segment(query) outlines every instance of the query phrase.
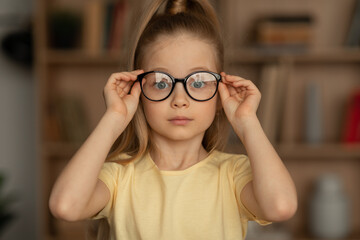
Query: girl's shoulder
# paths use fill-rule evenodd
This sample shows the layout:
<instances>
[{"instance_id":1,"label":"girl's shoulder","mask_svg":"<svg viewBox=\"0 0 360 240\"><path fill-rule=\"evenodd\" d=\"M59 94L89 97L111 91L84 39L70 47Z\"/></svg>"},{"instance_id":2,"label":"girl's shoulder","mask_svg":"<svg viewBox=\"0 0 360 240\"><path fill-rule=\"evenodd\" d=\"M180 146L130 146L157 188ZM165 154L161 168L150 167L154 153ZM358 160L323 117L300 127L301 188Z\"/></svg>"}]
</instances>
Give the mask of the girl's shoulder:
<instances>
[{"instance_id":1,"label":"girl's shoulder","mask_svg":"<svg viewBox=\"0 0 360 240\"><path fill-rule=\"evenodd\" d=\"M248 156L244 154L233 153L229 153L216 150L212 155L213 156L213 160L215 163L223 165L224 164L228 164L231 166L235 167L236 165L243 164L247 162L248 162Z\"/></svg>"},{"instance_id":2,"label":"girl's shoulder","mask_svg":"<svg viewBox=\"0 0 360 240\"><path fill-rule=\"evenodd\" d=\"M103 168L110 168L122 171L129 170L134 170L135 166L139 167L138 165L142 166L145 162L147 163L148 161L142 161L147 158L148 158L148 153L146 153L142 155L137 155L133 156L126 153L122 153L115 156L114 156L110 159L104 163Z\"/></svg>"},{"instance_id":3,"label":"girl's shoulder","mask_svg":"<svg viewBox=\"0 0 360 240\"><path fill-rule=\"evenodd\" d=\"M109 160L105 162L105 164L114 166L119 167L124 167L129 164L137 160L139 160L138 159L126 153L121 153L114 156L112 156Z\"/></svg>"},{"instance_id":4,"label":"girl's shoulder","mask_svg":"<svg viewBox=\"0 0 360 240\"><path fill-rule=\"evenodd\" d=\"M212 154L214 158L220 161L226 161L237 160L246 159L248 158L247 155L238 153L230 153L217 150L215 150Z\"/></svg>"},{"instance_id":5,"label":"girl's shoulder","mask_svg":"<svg viewBox=\"0 0 360 240\"><path fill-rule=\"evenodd\" d=\"M127 154L123 153L122 153L115 156L113 156L104 163L102 167L100 175L105 175L115 177L117 178L123 175L125 171L135 163L133 162L138 160Z\"/></svg>"}]
</instances>

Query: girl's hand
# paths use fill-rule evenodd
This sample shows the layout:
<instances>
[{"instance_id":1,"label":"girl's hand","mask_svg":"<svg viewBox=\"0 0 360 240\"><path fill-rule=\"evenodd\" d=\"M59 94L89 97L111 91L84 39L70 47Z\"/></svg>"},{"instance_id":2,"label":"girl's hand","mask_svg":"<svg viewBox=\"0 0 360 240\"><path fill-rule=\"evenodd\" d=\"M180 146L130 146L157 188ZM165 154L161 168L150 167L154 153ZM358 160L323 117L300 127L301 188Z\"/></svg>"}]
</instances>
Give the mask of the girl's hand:
<instances>
[{"instance_id":1,"label":"girl's hand","mask_svg":"<svg viewBox=\"0 0 360 240\"><path fill-rule=\"evenodd\" d=\"M139 82L135 82L139 74L143 73L143 70L136 70L131 72L127 72L113 73L108 80L104 88L104 96L105 102L107 109L107 113L115 113L125 118L126 124L129 123L136 111L138 104L141 91L140 87ZM130 88L131 92L129 94Z\"/></svg>"},{"instance_id":2,"label":"girl's hand","mask_svg":"<svg viewBox=\"0 0 360 240\"><path fill-rule=\"evenodd\" d=\"M246 119L250 117L256 117L256 112L260 102L261 94L257 87L251 81L237 76L228 75L222 71L222 81L219 85L219 92L223 107L228 119L232 125L238 121Z\"/></svg>"}]
</instances>

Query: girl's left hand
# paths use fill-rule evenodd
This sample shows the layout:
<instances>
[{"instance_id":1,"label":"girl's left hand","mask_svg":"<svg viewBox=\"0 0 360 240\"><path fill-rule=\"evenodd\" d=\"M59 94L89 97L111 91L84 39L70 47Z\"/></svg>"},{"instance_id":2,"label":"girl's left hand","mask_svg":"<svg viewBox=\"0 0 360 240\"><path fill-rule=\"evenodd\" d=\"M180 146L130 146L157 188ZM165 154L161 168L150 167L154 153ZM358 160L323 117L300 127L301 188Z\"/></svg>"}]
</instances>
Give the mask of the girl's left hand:
<instances>
[{"instance_id":1,"label":"girl's left hand","mask_svg":"<svg viewBox=\"0 0 360 240\"><path fill-rule=\"evenodd\" d=\"M256 116L256 112L260 102L261 97L261 93L252 81L242 78L238 76L228 75L222 71L222 82L219 83L219 90L220 96L224 110L230 123L235 123L235 121L244 119L248 117L252 117Z\"/></svg>"}]
</instances>

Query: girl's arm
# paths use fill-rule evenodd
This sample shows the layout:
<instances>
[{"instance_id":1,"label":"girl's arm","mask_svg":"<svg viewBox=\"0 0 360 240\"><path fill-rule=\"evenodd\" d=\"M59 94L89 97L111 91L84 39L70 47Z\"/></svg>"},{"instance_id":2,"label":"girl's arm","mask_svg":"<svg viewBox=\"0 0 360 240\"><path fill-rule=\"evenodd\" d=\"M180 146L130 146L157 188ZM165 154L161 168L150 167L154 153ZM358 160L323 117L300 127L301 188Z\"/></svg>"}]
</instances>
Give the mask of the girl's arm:
<instances>
[{"instance_id":1,"label":"girl's arm","mask_svg":"<svg viewBox=\"0 0 360 240\"><path fill-rule=\"evenodd\" d=\"M281 221L286 220L293 216L297 208L297 196L295 186L289 173L268 139L265 134L256 115L261 96L260 92L252 82L236 76L227 75L222 72L223 80L219 87L219 90L224 110L236 133L244 145L250 160L253 173L253 180L246 185L242 191L240 196L243 203L254 215L261 219L272 221Z\"/></svg>"},{"instance_id":2,"label":"girl's arm","mask_svg":"<svg viewBox=\"0 0 360 240\"><path fill-rule=\"evenodd\" d=\"M105 207L110 197L110 192L104 183L97 179L103 164L112 145L117 138L124 130L132 118L136 110L139 101L140 89L139 83L135 83L131 90L131 94L127 94L136 78L142 71L138 70L133 72L125 72L112 74L107 83L104 89L104 94L107 110L95 129L76 153L69 162L56 181L51 194L49 202L49 206L52 213L59 218L70 221L75 221L84 219L93 216Z\"/></svg>"}]
</instances>

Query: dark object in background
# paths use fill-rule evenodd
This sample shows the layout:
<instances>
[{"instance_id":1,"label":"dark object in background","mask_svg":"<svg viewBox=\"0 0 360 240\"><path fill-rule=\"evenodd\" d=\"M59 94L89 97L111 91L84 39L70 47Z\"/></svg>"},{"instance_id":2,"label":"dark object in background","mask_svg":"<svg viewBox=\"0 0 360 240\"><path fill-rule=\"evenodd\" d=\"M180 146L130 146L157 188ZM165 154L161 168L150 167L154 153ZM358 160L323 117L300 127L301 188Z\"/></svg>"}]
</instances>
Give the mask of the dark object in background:
<instances>
[{"instance_id":1,"label":"dark object in background","mask_svg":"<svg viewBox=\"0 0 360 240\"><path fill-rule=\"evenodd\" d=\"M33 62L33 41L31 28L23 30L21 30L14 32L10 33L3 38L1 42L1 47L6 56L7 56L11 59L19 63L26 65L31 66Z\"/></svg>"},{"instance_id":2,"label":"dark object in background","mask_svg":"<svg viewBox=\"0 0 360 240\"><path fill-rule=\"evenodd\" d=\"M80 43L82 26L82 19L81 15L74 11L69 9L58 9L49 14L49 22L48 29L50 41L50 47L58 49L71 49L79 47Z\"/></svg>"},{"instance_id":3,"label":"dark object in background","mask_svg":"<svg viewBox=\"0 0 360 240\"><path fill-rule=\"evenodd\" d=\"M355 6L352 20L347 38L345 44L350 47L360 47L360 0L358 0L355 2Z\"/></svg>"},{"instance_id":4,"label":"dark object in background","mask_svg":"<svg viewBox=\"0 0 360 240\"><path fill-rule=\"evenodd\" d=\"M14 219L15 215L10 209L9 211L9 205L11 205L14 199L15 198L11 195L4 196L4 195L2 192L5 179L4 175L0 173L0 237L1 235L5 229L11 222Z\"/></svg>"}]
</instances>

